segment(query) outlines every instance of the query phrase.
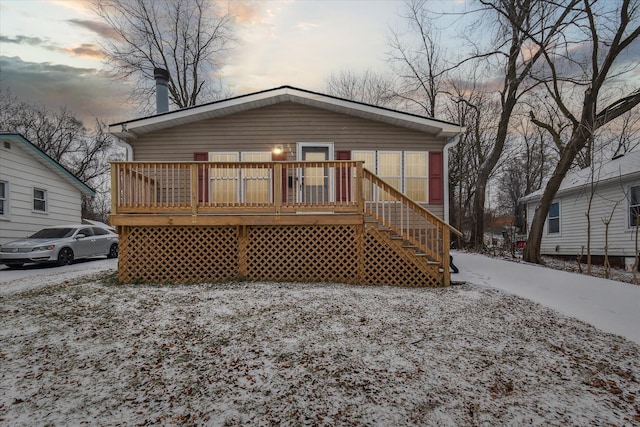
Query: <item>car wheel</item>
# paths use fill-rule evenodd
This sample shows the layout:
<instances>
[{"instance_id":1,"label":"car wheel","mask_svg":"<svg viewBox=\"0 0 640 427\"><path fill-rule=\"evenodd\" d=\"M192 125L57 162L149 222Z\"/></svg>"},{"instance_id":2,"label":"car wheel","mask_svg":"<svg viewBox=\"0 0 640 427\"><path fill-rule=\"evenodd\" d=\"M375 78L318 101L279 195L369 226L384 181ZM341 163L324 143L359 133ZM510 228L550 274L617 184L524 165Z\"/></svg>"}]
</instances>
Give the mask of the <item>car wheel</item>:
<instances>
[{"instance_id":1,"label":"car wheel","mask_svg":"<svg viewBox=\"0 0 640 427\"><path fill-rule=\"evenodd\" d=\"M64 248L62 249L61 249L58 255L58 265L62 266L66 265L70 265L73 261L74 257L73 251L69 248Z\"/></svg>"},{"instance_id":2,"label":"car wheel","mask_svg":"<svg viewBox=\"0 0 640 427\"><path fill-rule=\"evenodd\" d=\"M107 255L108 258L117 258L118 256L118 245L114 243L114 244L111 245L109 252Z\"/></svg>"}]
</instances>

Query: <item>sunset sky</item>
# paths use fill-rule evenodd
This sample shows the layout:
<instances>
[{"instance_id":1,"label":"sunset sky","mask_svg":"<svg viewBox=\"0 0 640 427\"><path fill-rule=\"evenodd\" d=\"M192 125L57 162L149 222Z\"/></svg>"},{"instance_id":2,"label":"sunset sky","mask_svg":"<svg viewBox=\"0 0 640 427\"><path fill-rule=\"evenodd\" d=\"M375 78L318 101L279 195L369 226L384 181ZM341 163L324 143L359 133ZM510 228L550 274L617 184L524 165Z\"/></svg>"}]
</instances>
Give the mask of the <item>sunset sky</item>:
<instances>
[{"instance_id":1,"label":"sunset sky","mask_svg":"<svg viewBox=\"0 0 640 427\"><path fill-rule=\"evenodd\" d=\"M381 72L387 72L386 56L389 28L402 29L405 23L401 17L405 7L403 1L374 1L248 0L230 2L230 8L237 17L237 34L240 43L228 56L221 72L225 82L236 95L287 85L323 92L327 77L342 70L363 71L368 68ZM109 122L131 118L131 111L123 104L128 93L127 87L106 78L96 32L91 31L89 23L97 20L84 0L0 0L0 85L3 89L10 88L12 94L23 100L44 105L53 110L64 105L87 121L95 116ZM461 1L445 0L433 3L434 7L451 8L462 5Z\"/></svg>"}]
</instances>

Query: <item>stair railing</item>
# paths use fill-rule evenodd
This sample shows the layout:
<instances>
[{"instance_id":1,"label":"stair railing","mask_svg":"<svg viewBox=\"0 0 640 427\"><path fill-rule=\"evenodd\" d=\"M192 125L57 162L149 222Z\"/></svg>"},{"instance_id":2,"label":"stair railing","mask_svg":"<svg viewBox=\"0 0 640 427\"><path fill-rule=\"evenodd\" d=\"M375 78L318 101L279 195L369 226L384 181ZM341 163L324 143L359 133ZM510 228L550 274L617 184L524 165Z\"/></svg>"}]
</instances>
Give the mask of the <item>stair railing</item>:
<instances>
[{"instance_id":1,"label":"stair railing","mask_svg":"<svg viewBox=\"0 0 640 427\"><path fill-rule=\"evenodd\" d=\"M363 194L369 199L364 201L364 214L370 216L405 240L413 245L430 259L439 263L443 267L446 284L449 285L449 268L450 262L449 257L450 233L461 235L459 231L442 220L364 167L362 173Z\"/></svg>"}]
</instances>

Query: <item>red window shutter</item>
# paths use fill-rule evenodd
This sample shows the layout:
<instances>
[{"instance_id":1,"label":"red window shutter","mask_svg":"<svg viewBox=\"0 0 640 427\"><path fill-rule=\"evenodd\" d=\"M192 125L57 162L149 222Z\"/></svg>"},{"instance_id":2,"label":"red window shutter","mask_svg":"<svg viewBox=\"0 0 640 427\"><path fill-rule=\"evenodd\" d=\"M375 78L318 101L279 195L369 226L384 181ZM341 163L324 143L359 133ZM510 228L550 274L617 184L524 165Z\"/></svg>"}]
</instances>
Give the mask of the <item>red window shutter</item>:
<instances>
[{"instance_id":1,"label":"red window shutter","mask_svg":"<svg viewBox=\"0 0 640 427\"><path fill-rule=\"evenodd\" d=\"M443 152L429 152L429 204L442 204L444 203L443 158Z\"/></svg>"},{"instance_id":2,"label":"red window shutter","mask_svg":"<svg viewBox=\"0 0 640 427\"><path fill-rule=\"evenodd\" d=\"M208 202L209 194L209 185L208 168L202 167L198 167L198 200L200 203L204 203ZM194 161L208 161L208 152L194 152Z\"/></svg>"},{"instance_id":3,"label":"red window shutter","mask_svg":"<svg viewBox=\"0 0 640 427\"><path fill-rule=\"evenodd\" d=\"M350 201L351 191L351 169L346 167L344 168L339 168L336 178L336 201L346 202ZM336 160L351 160L351 151L336 151L335 156Z\"/></svg>"}]
</instances>

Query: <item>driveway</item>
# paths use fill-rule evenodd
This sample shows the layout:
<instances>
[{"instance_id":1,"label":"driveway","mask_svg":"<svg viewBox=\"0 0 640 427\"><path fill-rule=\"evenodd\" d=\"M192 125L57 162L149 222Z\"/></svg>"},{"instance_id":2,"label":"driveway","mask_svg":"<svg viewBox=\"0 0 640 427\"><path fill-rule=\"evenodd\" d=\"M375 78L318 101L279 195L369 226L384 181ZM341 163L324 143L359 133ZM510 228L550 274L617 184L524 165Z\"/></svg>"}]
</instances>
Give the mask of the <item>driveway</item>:
<instances>
[{"instance_id":1,"label":"driveway","mask_svg":"<svg viewBox=\"0 0 640 427\"><path fill-rule=\"evenodd\" d=\"M640 345L640 286L631 284L546 268L541 266L492 258L481 255L452 251L454 263L460 269L460 273L451 275L453 280L501 289L505 291L531 300L588 323L603 331L621 335Z\"/></svg>"}]
</instances>

